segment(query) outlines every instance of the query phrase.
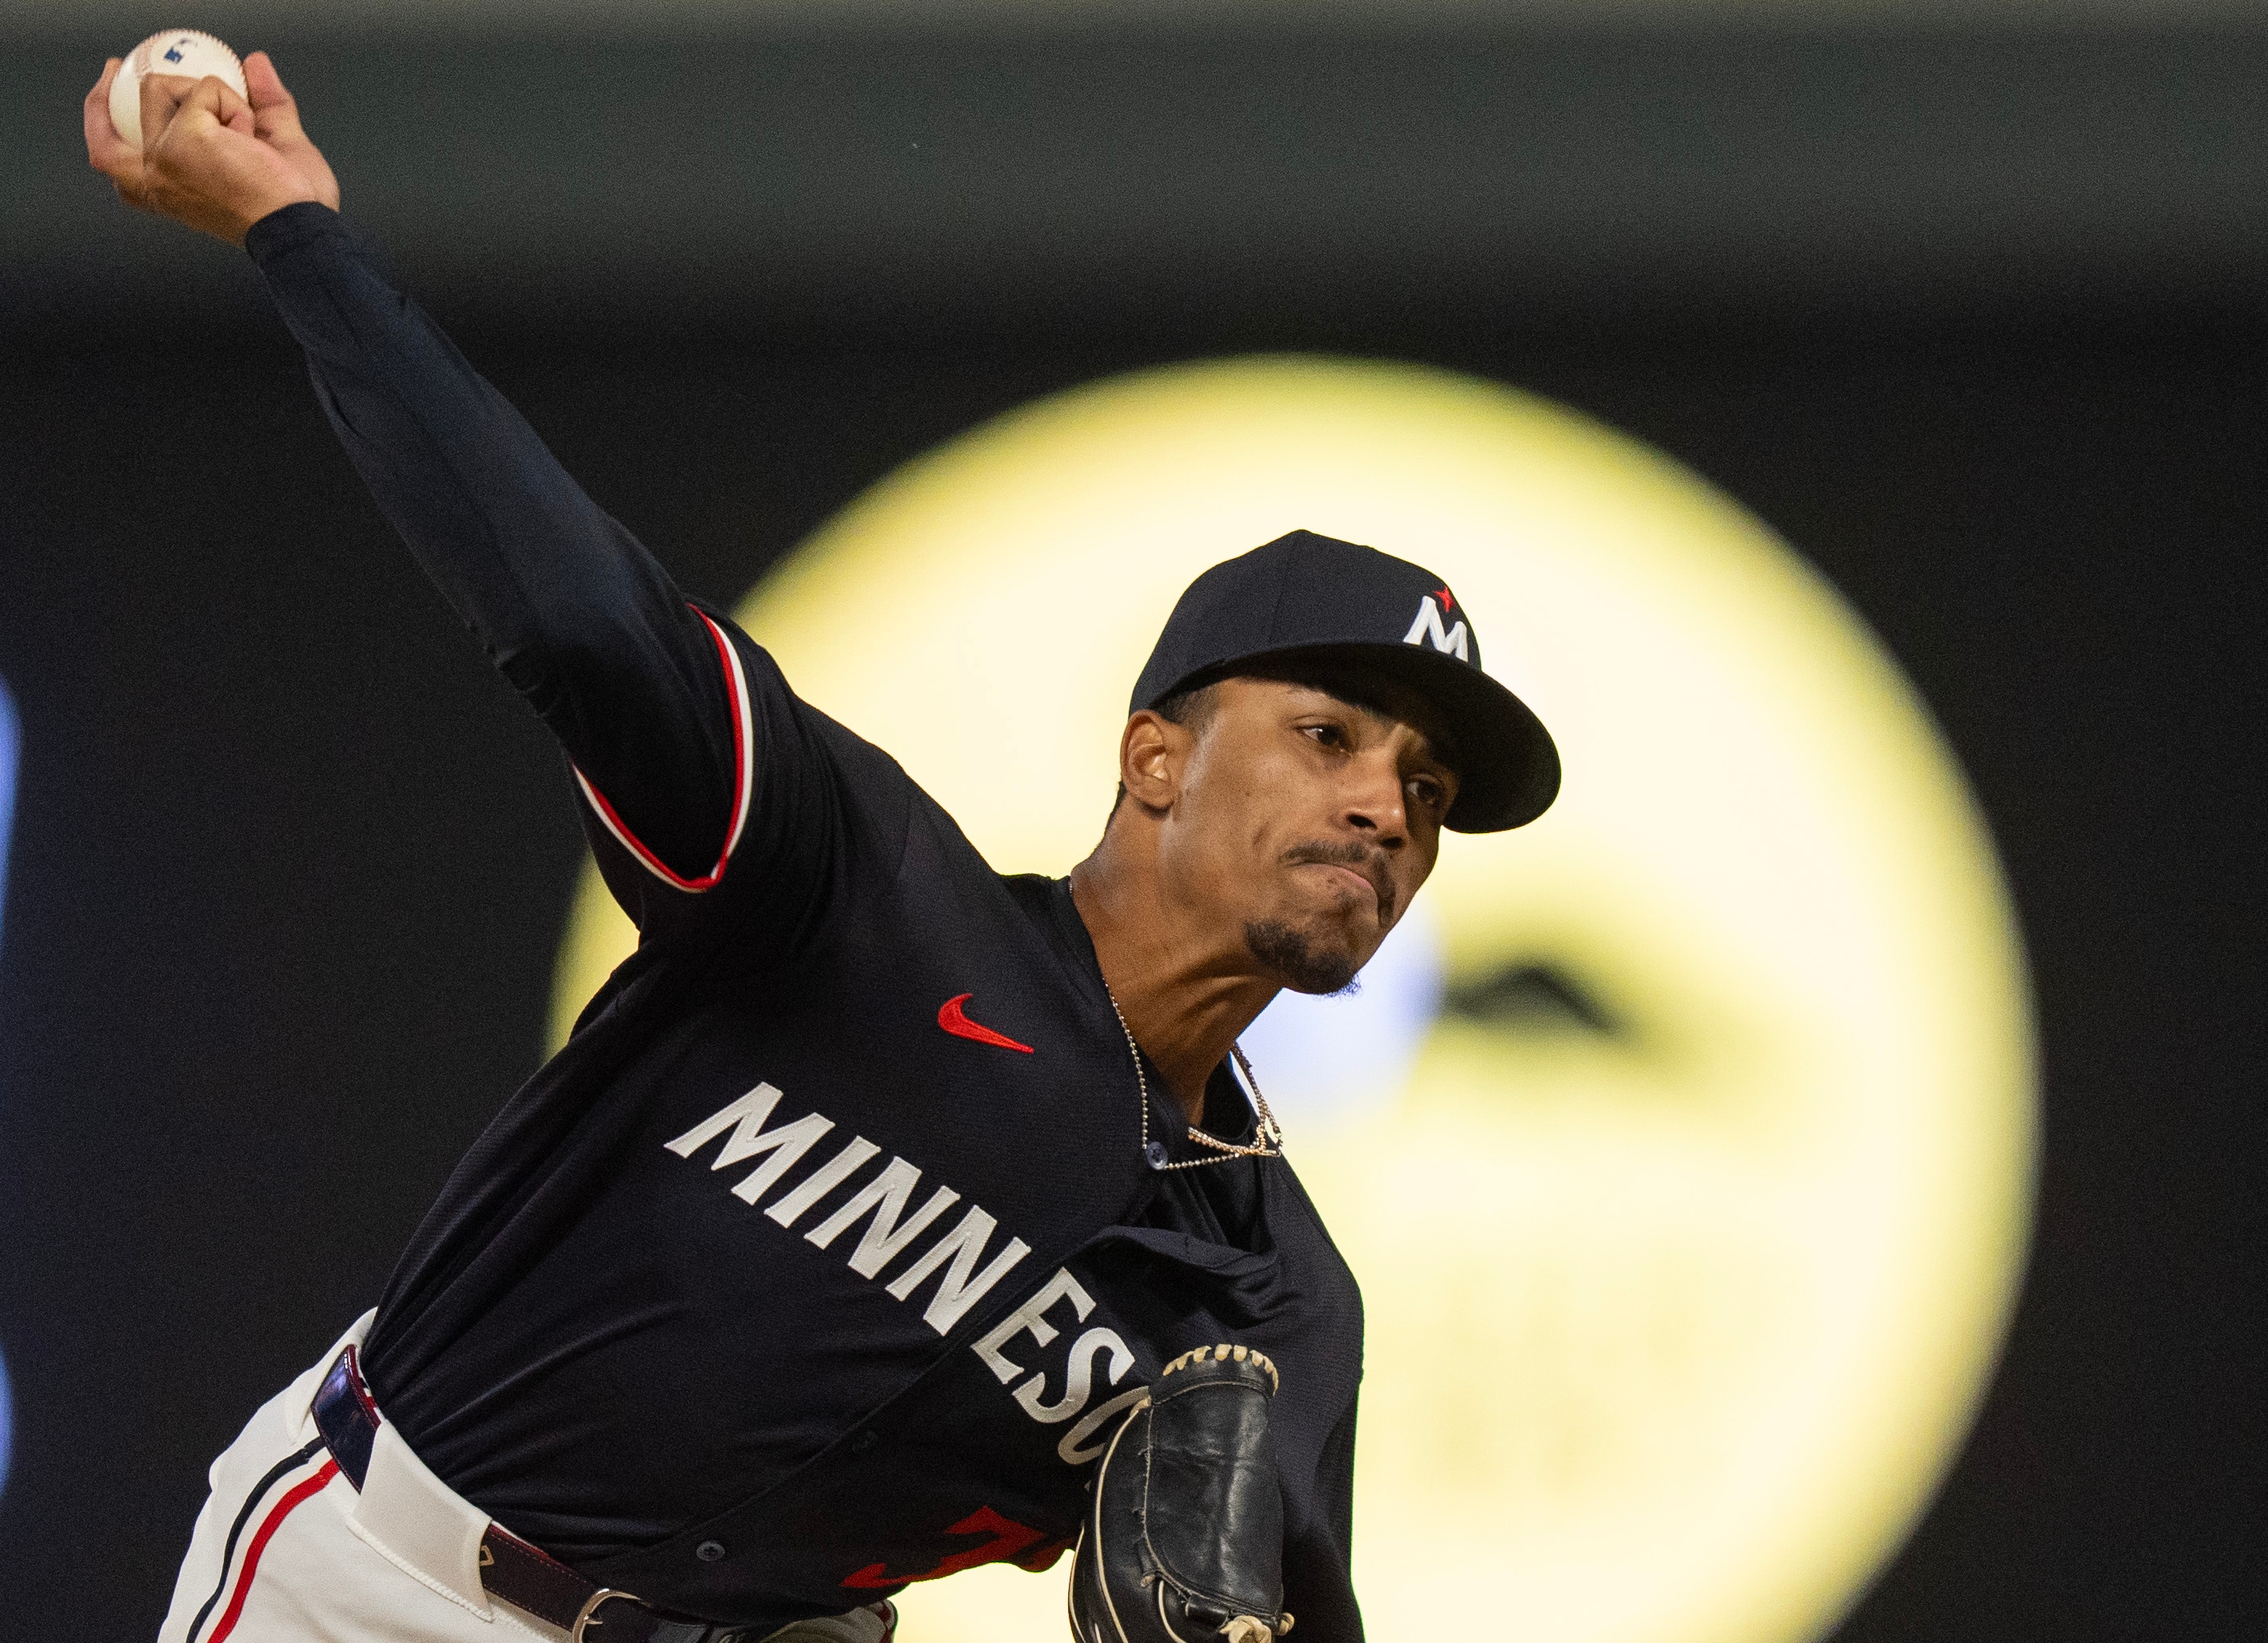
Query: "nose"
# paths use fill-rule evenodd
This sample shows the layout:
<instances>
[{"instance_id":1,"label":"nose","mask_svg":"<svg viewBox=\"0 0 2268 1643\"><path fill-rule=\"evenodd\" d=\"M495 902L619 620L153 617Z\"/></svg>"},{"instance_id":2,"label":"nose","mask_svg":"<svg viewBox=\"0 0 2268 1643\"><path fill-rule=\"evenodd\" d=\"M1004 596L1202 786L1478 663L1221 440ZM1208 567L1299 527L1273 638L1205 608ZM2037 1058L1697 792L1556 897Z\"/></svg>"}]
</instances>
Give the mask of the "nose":
<instances>
[{"instance_id":1,"label":"nose","mask_svg":"<svg viewBox=\"0 0 2268 1643\"><path fill-rule=\"evenodd\" d=\"M1409 830L1399 761L1389 754L1375 755L1353 761L1350 770L1351 791L1348 793L1344 822L1373 845L1392 852L1407 844Z\"/></svg>"}]
</instances>

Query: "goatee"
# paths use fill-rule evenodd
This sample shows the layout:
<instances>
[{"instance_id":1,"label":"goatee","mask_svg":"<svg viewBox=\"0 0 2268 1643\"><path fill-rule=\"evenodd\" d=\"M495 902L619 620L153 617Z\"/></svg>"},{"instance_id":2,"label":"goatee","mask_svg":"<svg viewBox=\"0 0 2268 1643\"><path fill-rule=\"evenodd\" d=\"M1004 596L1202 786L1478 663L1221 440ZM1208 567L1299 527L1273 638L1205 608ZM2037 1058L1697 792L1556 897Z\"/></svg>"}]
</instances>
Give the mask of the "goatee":
<instances>
[{"instance_id":1,"label":"goatee","mask_svg":"<svg viewBox=\"0 0 2268 1643\"><path fill-rule=\"evenodd\" d=\"M1254 958L1279 976L1292 991L1310 994L1334 994L1351 988L1359 967L1345 951L1319 948L1302 931L1280 921L1248 922L1243 930L1248 949Z\"/></svg>"}]
</instances>

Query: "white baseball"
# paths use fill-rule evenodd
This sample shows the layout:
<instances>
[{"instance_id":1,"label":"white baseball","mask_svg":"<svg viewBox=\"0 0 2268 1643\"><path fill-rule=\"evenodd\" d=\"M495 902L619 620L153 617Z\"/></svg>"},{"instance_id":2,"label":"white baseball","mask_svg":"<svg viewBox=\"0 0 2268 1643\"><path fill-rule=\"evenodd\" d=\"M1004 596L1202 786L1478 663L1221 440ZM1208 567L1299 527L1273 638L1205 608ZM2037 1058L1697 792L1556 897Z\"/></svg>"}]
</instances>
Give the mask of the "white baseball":
<instances>
[{"instance_id":1,"label":"white baseball","mask_svg":"<svg viewBox=\"0 0 2268 1643\"><path fill-rule=\"evenodd\" d=\"M143 76L152 73L201 78L210 75L222 79L240 96L248 95L242 67L234 51L215 36L192 29L173 29L155 33L140 42L125 58L110 92L109 108L114 126L127 144L138 148L142 143L140 91Z\"/></svg>"}]
</instances>

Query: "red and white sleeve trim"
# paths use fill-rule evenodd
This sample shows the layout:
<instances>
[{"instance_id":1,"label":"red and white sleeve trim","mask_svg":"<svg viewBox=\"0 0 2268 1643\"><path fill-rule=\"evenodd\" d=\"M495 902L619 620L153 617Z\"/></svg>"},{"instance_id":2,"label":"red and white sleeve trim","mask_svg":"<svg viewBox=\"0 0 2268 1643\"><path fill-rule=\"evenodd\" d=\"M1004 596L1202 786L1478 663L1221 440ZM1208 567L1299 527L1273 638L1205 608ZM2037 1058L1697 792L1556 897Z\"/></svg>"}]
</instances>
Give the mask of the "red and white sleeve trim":
<instances>
[{"instance_id":1,"label":"red and white sleeve trim","mask_svg":"<svg viewBox=\"0 0 2268 1643\"><path fill-rule=\"evenodd\" d=\"M734 646L714 621L696 609L714 640L725 670L732 718L734 755L733 805L723 847L712 869L698 878L686 878L674 872L630 831L607 799L578 768L576 780L608 831L653 874L676 889L690 892L706 891L719 882L742 834L750 806L754 768L753 721L744 667Z\"/></svg>"}]
</instances>

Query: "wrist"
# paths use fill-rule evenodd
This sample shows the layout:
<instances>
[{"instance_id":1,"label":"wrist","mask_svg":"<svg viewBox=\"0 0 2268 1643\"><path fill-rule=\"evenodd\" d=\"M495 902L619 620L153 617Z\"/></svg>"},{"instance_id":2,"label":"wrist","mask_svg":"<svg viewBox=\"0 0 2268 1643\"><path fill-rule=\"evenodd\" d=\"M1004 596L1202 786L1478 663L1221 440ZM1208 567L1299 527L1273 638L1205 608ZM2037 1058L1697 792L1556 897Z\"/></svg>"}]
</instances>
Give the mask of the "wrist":
<instances>
[{"instance_id":1,"label":"wrist","mask_svg":"<svg viewBox=\"0 0 2268 1643\"><path fill-rule=\"evenodd\" d=\"M263 191L240 203L237 213L239 243L257 224L296 205L321 203L312 189L277 189Z\"/></svg>"},{"instance_id":2,"label":"wrist","mask_svg":"<svg viewBox=\"0 0 2268 1643\"><path fill-rule=\"evenodd\" d=\"M255 262L264 264L279 254L342 227L342 220L328 203L313 197L291 201L276 207L247 225L240 240Z\"/></svg>"}]
</instances>

